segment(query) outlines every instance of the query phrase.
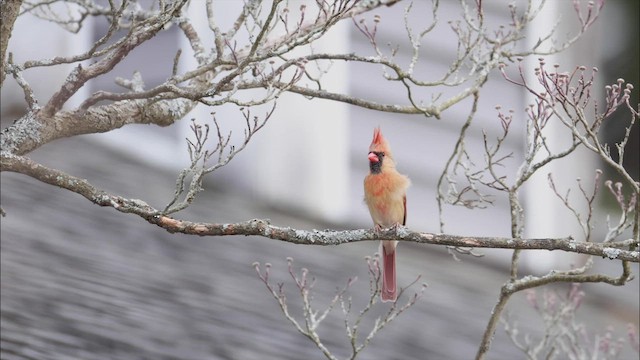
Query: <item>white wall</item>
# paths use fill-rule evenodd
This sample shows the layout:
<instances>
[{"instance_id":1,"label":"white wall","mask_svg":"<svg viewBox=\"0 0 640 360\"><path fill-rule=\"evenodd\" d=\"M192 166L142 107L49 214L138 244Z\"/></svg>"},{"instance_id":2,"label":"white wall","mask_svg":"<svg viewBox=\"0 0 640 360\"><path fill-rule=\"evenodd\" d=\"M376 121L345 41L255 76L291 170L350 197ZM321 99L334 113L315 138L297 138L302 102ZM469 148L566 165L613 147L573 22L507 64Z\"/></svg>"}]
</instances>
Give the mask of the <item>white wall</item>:
<instances>
[{"instance_id":1,"label":"white wall","mask_svg":"<svg viewBox=\"0 0 640 360\"><path fill-rule=\"evenodd\" d=\"M575 217L561 202L550 188L547 176L551 173L558 191L564 196L567 189L571 189L570 199L576 210L585 217L588 212L588 207L577 186L576 179L581 179L583 186L589 190L593 188L594 170L598 160L594 153L580 149L564 159L554 161L541 169L531 179L525 190L523 200L526 216L526 237L533 238L564 237L572 234L579 241L583 241L582 230ZM544 56L547 70L553 69L554 64L560 64L559 71L572 72L576 66L583 65L588 69L586 73L590 75L592 67L601 64L601 51L597 50L601 41L599 40L600 30L605 26L598 21L581 40L567 51L553 55ZM527 34L528 45L533 46L541 35L548 33L561 17L556 33L561 40L567 34L574 34L579 26L572 5L568 2L551 1L547 3L539 17ZM562 264L582 265L585 258L581 256L549 251L528 252L523 257L525 263L540 271ZM571 137L566 128L557 120L549 123L543 132L552 151L559 152L571 145ZM530 57L524 64L528 70L539 66L538 57ZM529 70L527 80L531 84L538 84L533 71ZM535 102L533 96L527 92L526 97L527 104ZM600 95L599 86L593 88L595 100ZM591 114L593 109L588 109L587 114Z\"/></svg>"}]
</instances>

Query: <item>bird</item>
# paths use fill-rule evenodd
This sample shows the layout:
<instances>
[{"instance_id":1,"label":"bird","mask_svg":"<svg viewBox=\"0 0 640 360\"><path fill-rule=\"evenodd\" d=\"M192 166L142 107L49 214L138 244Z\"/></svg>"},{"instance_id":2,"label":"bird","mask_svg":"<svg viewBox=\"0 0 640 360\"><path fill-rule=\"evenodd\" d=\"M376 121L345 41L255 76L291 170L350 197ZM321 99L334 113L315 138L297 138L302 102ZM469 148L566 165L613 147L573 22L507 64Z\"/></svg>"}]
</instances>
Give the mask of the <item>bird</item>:
<instances>
[{"instance_id":1,"label":"bird","mask_svg":"<svg viewBox=\"0 0 640 360\"><path fill-rule=\"evenodd\" d=\"M384 228L397 227L406 225L406 193L410 183L410 179L396 170L396 165L389 144L378 127L374 129L373 139L369 148L368 156L370 173L364 178L364 192L365 200L374 224L374 231L378 232ZM396 273L396 248L398 240L381 240L382 278L381 301L386 302L390 301L395 302L397 298Z\"/></svg>"}]
</instances>

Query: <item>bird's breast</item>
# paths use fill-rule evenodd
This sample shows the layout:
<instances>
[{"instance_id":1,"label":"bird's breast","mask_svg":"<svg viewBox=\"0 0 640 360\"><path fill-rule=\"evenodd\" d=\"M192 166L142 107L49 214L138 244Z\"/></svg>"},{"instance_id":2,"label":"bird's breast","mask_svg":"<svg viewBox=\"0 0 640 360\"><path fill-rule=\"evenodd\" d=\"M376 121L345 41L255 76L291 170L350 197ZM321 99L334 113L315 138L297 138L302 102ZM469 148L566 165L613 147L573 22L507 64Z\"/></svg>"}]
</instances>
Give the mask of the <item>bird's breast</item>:
<instances>
[{"instance_id":1,"label":"bird's breast","mask_svg":"<svg viewBox=\"0 0 640 360\"><path fill-rule=\"evenodd\" d=\"M402 175L398 174L369 174L365 179L364 185L365 189L365 200L375 223L385 227L391 226L397 223L402 223L404 216L404 199L408 183L408 179Z\"/></svg>"}]
</instances>

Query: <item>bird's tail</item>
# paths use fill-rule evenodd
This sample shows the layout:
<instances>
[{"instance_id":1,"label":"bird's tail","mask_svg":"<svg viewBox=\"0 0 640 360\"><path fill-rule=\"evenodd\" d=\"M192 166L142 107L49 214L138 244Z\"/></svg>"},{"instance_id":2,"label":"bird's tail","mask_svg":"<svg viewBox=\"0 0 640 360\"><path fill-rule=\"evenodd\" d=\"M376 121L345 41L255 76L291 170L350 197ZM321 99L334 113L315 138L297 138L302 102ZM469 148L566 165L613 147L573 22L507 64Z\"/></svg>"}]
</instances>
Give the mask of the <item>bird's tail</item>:
<instances>
[{"instance_id":1,"label":"bird's tail","mask_svg":"<svg viewBox=\"0 0 640 360\"><path fill-rule=\"evenodd\" d=\"M389 242L391 246L384 246L387 244L382 243L382 258L383 262L382 275L382 285L381 298L383 302L391 301L395 302L397 298L396 275L396 252L392 242Z\"/></svg>"}]
</instances>

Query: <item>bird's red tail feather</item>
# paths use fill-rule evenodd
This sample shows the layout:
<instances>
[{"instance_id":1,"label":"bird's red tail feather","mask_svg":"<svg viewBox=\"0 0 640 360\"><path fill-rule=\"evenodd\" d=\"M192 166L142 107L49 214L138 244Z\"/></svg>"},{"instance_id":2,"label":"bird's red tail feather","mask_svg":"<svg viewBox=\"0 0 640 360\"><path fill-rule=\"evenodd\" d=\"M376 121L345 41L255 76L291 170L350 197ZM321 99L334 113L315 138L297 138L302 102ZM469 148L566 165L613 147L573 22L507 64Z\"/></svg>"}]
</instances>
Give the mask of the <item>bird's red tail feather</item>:
<instances>
[{"instance_id":1,"label":"bird's red tail feather","mask_svg":"<svg viewBox=\"0 0 640 360\"><path fill-rule=\"evenodd\" d=\"M386 246L382 246L383 272L381 298L383 302L392 301L396 301L397 297L396 278L396 272L395 249L387 250Z\"/></svg>"}]
</instances>

